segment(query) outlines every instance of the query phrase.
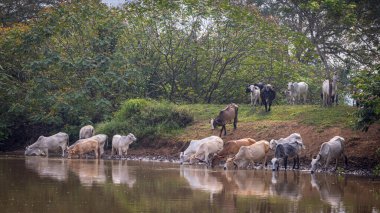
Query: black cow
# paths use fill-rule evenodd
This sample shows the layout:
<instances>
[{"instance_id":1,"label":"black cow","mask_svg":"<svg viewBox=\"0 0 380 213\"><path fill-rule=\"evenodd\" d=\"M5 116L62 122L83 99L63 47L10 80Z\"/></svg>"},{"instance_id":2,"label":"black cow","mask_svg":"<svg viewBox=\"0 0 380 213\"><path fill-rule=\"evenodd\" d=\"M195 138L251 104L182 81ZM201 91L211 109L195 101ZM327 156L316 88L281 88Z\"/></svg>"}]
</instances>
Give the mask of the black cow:
<instances>
[{"instance_id":1,"label":"black cow","mask_svg":"<svg viewBox=\"0 0 380 213\"><path fill-rule=\"evenodd\" d=\"M260 95L262 102L263 105L265 105L265 111L267 112L271 110L270 107L271 109L272 102L275 98L276 97L276 93L273 88L270 84L266 84L261 91Z\"/></svg>"}]
</instances>

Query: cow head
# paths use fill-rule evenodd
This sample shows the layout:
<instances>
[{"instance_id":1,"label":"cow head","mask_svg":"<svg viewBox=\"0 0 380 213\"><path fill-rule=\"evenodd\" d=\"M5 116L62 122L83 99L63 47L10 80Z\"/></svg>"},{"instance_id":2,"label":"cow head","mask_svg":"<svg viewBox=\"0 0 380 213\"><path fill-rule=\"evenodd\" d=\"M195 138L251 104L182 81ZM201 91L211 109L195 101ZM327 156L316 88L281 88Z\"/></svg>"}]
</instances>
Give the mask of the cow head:
<instances>
[{"instance_id":1,"label":"cow head","mask_svg":"<svg viewBox=\"0 0 380 213\"><path fill-rule=\"evenodd\" d=\"M316 158L312 159L311 164L311 173L313 174L317 169L317 167L321 165L320 160L321 156L319 153Z\"/></svg>"},{"instance_id":2,"label":"cow head","mask_svg":"<svg viewBox=\"0 0 380 213\"><path fill-rule=\"evenodd\" d=\"M39 148L35 148L28 146L27 146L24 154L28 156L34 155L39 156L44 156L46 155L44 151L43 151Z\"/></svg>"},{"instance_id":3,"label":"cow head","mask_svg":"<svg viewBox=\"0 0 380 213\"><path fill-rule=\"evenodd\" d=\"M248 93L252 92L251 87L251 85L247 85L245 92Z\"/></svg>"},{"instance_id":4,"label":"cow head","mask_svg":"<svg viewBox=\"0 0 380 213\"><path fill-rule=\"evenodd\" d=\"M67 149L68 155L68 157L69 159L73 157L72 156L77 154L77 148L74 144L74 146L70 147Z\"/></svg>"},{"instance_id":5,"label":"cow head","mask_svg":"<svg viewBox=\"0 0 380 213\"><path fill-rule=\"evenodd\" d=\"M272 139L269 144L269 148L272 150L274 150L277 144L277 140Z\"/></svg>"},{"instance_id":6,"label":"cow head","mask_svg":"<svg viewBox=\"0 0 380 213\"><path fill-rule=\"evenodd\" d=\"M279 168L279 159L278 158L274 158L271 160L272 166L272 171L273 171L277 170L278 172Z\"/></svg>"},{"instance_id":7,"label":"cow head","mask_svg":"<svg viewBox=\"0 0 380 213\"><path fill-rule=\"evenodd\" d=\"M232 158L228 158L225 163L223 168L225 169L223 170L227 170L228 169L229 170L233 168L236 169L238 168L238 165L234 162L235 158L234 157Z\"/></svg>"}]
</instances>

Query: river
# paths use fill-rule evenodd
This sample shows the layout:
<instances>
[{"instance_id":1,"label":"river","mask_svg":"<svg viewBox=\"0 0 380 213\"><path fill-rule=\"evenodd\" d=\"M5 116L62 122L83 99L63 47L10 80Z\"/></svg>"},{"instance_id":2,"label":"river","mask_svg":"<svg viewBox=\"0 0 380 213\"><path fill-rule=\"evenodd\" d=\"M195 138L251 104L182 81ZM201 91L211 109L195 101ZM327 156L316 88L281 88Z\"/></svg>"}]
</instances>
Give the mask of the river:
<instances>
[{"instance_id":1,"label":"river","mask_svg":"<svg viewBox=\"0 0 380 213\"><path fill-rule=\"evenodd\" d=\"M225 171L220 168L212 170L202 166L180 165L173 163L135 161L80 159L67 159L36 157L7 157L1 156L0 161L0 212L7 212L113 212L234 212L380 212L380 181L372 181L369 177L349 176L343 176L318 173L314 175L301 171L273 172L269 170L251 170Z\"/></svg>"}]
</instances>

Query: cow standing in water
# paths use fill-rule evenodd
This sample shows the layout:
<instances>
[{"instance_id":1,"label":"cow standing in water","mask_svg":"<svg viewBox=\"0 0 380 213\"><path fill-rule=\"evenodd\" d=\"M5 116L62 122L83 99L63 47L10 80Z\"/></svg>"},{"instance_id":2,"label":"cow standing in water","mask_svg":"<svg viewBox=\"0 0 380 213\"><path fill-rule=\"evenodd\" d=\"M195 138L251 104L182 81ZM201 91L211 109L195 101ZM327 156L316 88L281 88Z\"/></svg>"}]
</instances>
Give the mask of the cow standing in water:
<instances>
[{"instance_id":1,"label":"cow standing in water","mask_svg":"<svg viewBox=\"0 0 380 213\"><path fill-rule=\"evenodd\" d=\"M62 151L62 157L64 157L64 152L67 148L68 146L69 138L68 134L61 132L60 132L56 134L48 137L42 136L39 137L37 141L33 144L29 146L27 146L25 151L25 155L44 155L48 156L49 155L49 151L57 151L60 147Z\"/></svg>"}]
</instances>

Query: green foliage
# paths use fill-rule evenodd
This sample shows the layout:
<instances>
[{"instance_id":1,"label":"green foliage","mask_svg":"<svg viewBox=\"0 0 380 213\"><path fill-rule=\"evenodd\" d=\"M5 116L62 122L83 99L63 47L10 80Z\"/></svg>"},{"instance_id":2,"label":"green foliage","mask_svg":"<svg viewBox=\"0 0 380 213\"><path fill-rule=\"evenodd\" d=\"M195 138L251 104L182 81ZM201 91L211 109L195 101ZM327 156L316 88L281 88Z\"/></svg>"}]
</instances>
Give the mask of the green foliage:
<instances>
[{"instance_id":1,"label":"green foliage","mask_svg":"<svg viewBox=\"0 0 380 213\"><path fill-rule=\"evenodd\" d=\"M357 93L353 96L359 103L360 107L356 114L358 118L356 124L356 128L364 131L368 131L369 126L380 119L380 75L379 70L380 72L380 67L379 65L376 71L370 72L362 72L353 80L357 87Z\"/></svg>"},{"instance_id":2,"label":"green foliage","mask_svg":"<svg viewBox=\"0 0 380 213\"><path fill-rule=\"evenodd\" d=\"M130 99L122 104L121 109L115 113L113 117L110 121L99 124L96 128L97 132L101 132L110 135L134 133L139 139L146 138L151 139L157 137L162 137L173 133L185 127L193 121L193 116L186 110L180 108L174 104L164 101L157 101L145 99Z\"/></svg>"}]
</instances>

